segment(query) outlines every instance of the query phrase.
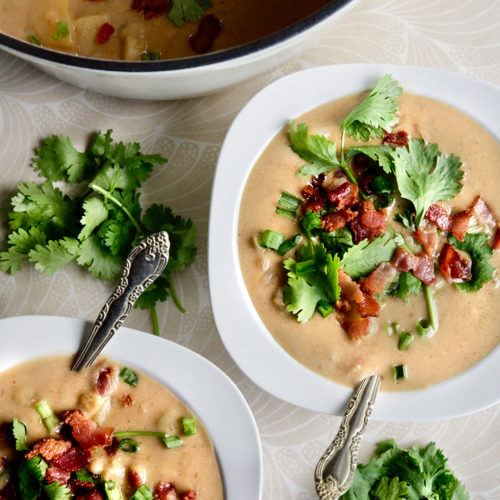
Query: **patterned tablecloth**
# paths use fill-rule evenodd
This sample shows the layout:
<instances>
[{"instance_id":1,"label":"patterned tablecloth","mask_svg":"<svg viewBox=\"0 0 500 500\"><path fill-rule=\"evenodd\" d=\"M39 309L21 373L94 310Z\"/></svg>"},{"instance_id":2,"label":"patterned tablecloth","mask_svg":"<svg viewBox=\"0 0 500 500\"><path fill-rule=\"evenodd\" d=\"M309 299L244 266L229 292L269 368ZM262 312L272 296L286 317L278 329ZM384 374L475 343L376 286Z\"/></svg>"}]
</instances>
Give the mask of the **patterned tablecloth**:
<instances>
[{"instance_id":1,"label":"patterned tablecloth","mask_svg":"<svg viewBox=\"0 0 500 500\"><path fill-rule=\"evenodd\" d=\"M77 145L84 146L89 133L98 129L113 128L117 139L139 141L146 152L160 152L169 159L168 167L156 169L144 187L143 203L166 202L177 212L193 219L198 229L196 241L199 251L196 263L176 280L176 286L188 313L181 315L171 302L159 308L159 322L164 336L200 353L220 367L236 382L252 408L261 434L264 459L263 500L314 499L313 470L316 461L337 430L339 418L306 411L282 402L265 393L244 376L225 351L216 331L209 302L207 270L207 231L211 186L218 153L228 127L244 103L265 85L288 73L318 65L357 62L377 62L436 67L468 74L500 85L500 0L361 0L331 21L320 37L297 58L236 88L209 97L173 102L129 102L81 90L56 81L14 57L0 53L0 212L3 219L0 240L5 245L5 221L10 198L17 182L36 179L29 165L34 149L42 137L56 133L71 135ZM373 451L373 443L391 436L404 445L434 441L446 451L451 466L468 487L472 499L500 499L500 405L469 416L445 421L420 423L370 423L361 453L363 459ZM0 317L42 313L93 319L111 290L108 286L71 266L64 271L48 277L27 268L13 277L0 272ZM126 325L151 333L150 316L135 310Z\"/></svg>"}]
</instances>

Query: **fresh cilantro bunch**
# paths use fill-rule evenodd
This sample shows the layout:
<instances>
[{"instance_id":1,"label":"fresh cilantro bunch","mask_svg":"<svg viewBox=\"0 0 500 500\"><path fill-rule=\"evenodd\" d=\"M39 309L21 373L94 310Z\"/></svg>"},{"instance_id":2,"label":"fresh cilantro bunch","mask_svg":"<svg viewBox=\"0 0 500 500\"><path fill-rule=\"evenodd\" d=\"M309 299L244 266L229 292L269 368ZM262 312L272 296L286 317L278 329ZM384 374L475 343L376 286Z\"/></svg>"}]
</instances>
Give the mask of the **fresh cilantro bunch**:
<instances>
[{"instance_id":1,"label":"fresh cilantro bunch","mask_svg":"<svg viewBox=\"0 0 500 500\"><path fill-rule=\"evenodd\" d=\"M398 447L393 439L378 442L374 458L366 465L358 465L353 482L349 490L341 498L345 500L419 500L423 499L432 500L468 500L469 496L464 486L447 467L447 460L433 442L423 447L413 446L408 450Z\"/></svg>"},{"instance_id":2,"label":"fresh cilantro bunch","mask_svg":"<svg viewBox=\"0 0 500 500\"><path fill-rule=\"evenodd\" d=\"M132 246L149 234L164 230L168 231L171 244L169 261L164 273L144 292L135 305L152 311L155 334L159 334L155 306L158 301L165 301L170 293L179 310L184 311L178 299L172 280L172 273L183 270L194 261L196 250L193 244L195 229L191 220L174 215L168 207L153 205L144 211L141 206L139 187L149 176L154 166L167 161L159 155L142 155L139 143L112 142L111 129L105 133L98 132L85 152L78 151L66 136L54 136L47 138L36 151L33 167L45 181L41 184L30 182L18 184L18 192L11 200L12 210L9 214L8 250L0 253L0 270L14 274L27 262L33 263L36 270L51 274L74 261L89 271L93 277L113 282L119 277ZM55 185L55 181L62 181L72 186L65 186L70 195Z\"/></svg>"}]
</instances>

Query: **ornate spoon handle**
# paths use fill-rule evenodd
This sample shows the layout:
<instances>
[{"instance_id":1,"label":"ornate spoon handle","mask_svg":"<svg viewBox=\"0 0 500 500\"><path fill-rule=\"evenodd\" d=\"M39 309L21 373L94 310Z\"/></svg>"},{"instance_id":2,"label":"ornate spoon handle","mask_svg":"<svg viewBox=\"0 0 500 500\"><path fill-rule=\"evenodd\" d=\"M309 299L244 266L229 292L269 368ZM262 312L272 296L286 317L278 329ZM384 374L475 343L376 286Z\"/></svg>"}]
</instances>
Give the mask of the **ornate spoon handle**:
<instances>
[{"instance_id":1,"label":"ornate spoon handle","mask_svg":"<svg viewBox=\"0 0 500 500\"><path fill-rule=\"evenodd\" d=\"M144 290L163 272L168 261L170 244L167 232L163 231L148 236L133 248L126 260L120 282L101 310L91 332L77 354L72 366L72 371L77 371L83 367L90 366L101 351L114 334L121 326L128 315L134 303Z\"/></svg>"},{"instance_id":2,"label":"ornate spoon handle","mask_svg":"<svg viewBox=\"0 0 500 500\"><path fill-rule=\"evenodd\" d=\"M321 500L336 500L349 489L355 475L359 445L373 407L382 379L377 375L372 375L361 381L353 393L341 422L340 428L336 436L319 461L315 470L315 483L317 494Z\"/></svg>"}]
</instances>

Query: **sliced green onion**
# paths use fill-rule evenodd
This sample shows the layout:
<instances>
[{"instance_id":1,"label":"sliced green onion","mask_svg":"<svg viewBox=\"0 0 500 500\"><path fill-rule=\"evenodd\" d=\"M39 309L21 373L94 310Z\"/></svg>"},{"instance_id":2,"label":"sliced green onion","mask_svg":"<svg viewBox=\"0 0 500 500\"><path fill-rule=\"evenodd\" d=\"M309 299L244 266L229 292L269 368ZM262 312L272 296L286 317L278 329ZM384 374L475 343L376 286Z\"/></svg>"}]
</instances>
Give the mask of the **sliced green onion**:
<instances>
[{"instance_id":1,"label":"sliced green onion","mask_svg":"<svg viewBox=\"0 0 500 500\"><path fill-rule=\"evenodd\" d=\"M297 276L309 274L312 272L314 272L316 268L314 259L310 259L310 260L301 261L296 263L295 273Z\"/></svg>"},{"instance_id":2,"label":"sliced green onion","mask_svg":"<svg viewBox=\"0 0 500 500\"><path fill-rule=\"evenodd\" d=\"M116 483L112 480L108 480L104 481L104 487L107 499L110 500L123 500L123 498L121 490Z\"/></svg>"},{"instance_id":3,"label":"sliced green onion","mask_svg":"<svg viewBox=\"0 0 500 500\"><path fill-rule=\"evenodd\" d=\"M29 43L39 46L41 46L41 42L39 40L36 36L36 35L32 33L33 34L29 34L27 39Z\"/></svg>"},{"instance_id":4,"label":"sliced green onion","mask_svg":"<svg viewBox=\"0 0 500 500\"><path fill-rule=\"evenodd\" d=\"M129 385L136 387L138 382L138 375L132 370L127 367L125 367L120 370L119 375L122 380Z\"/></svg>"},{"instance_id":5,"label":"sliced green onion","mask_svg":"<svg viewBox=\"0 0 500 500\"><path fill-rule=\"evenodd\" d=\"M194 417L183 417L182 419L182 423L184 434L189 437L190 436L196 435L197 431L196 430L196 423Z\"/></svg>"},{"instance_id":6,"label":"sliced green onion","mask_svg":"<svg viewBox=\"0 0 500 500\"><path fill-rule=\"evenodd\" d=\"M130 500L153 500L154 496L152 490L146 485L141 485L136 491L130 498Z\"/></svg>"},{"instance_id":7,"label":"sliced green onion","mask_svg":"<svg viewBox=\"0 0 500 500\"><path fill-rule=\"evenodd\" d=\"M50 407L46 400L41 400L34 404L35 409L38 413L43 423L49 432L51 432L58 427L60 422Z\"/></svg>"},{"instance_id":8,"label":"sliced green onion","mask_svg":"<svg viewBox=\"0 0 500 500\"><path fill-rule=\"evenodd\" d=\"M131 438L127 438L120 440L118 444L118 448L122 451L129 453L133 453L137 452L140 448L140 444L138 442Z\"/></svg>"},{"instance_id":9,"label":"sliced green onion","mask_svg":"<svg viewBox=\"0 0 500 500\"><path fill-rule=\"evenodd\" d=\"M302 200L291 194L283 191L278 201L278 205L276 209L276 213L283 216L293 219L295 219L297 210L300 206L302 202Z\"/></svg>"},{"instance_id":10,"label":"sliced green onion","mask_svg":"<svg viewBox=\"0 0 500 500\"><path fill-rule=\"evenodd\" d=\"M141 54L141 60L144 61L150 61L159 60L161 59L161 55L160 53L155 51L150 51L152 52L145 52Z\"/></svg>"},{"instance_id":11,"label":"sliced green onion","mask_svg":"<svg viewBox=\"0 0 500 500\"><path fill-rule=\"evenodd\" d=\"M283 242L285 238L282 234L271 230L265 230L261 235L259 239L259 245L264 248L272 249L273 250L277 250Z\"/></svg>"},{"instance_id":12,"label":"sliced green onion","mask_svg":"<svg viewBox=\"0 0 500 500\"><path fill-rule=\"evenodd\" d=\"M326 317L330 315L333 312L334 308L331 304L323 300L320 300L317 305L317 309L319 313L320 313L322 317Z\"/></svg>"},{"instance_id":13,"label":"sliced green onion","mask_svg":"<svg viewBox=\"0 0 500 500\"><path fill-rule=\"evenodd\" d=\"M386 325L386 331L388 336L390 336L395 333L396 333L399 327L399 326L397 323L393 322L387 322Z\"/></svg>"},{"instance_id":14,"label":"sliced green onion","mask_svg":"<svg viewBox=\"0 0 500 500\"><path fill-rule=\"evenodd\" d=\"M416 328L417 332L420 336L426 336L431 335L433 331L432 327L427 319L421 319L417 324Z\"/></svg>"},{"instance_id":15,"label":"sliced green onion","mask_svg":"<svg viewBox=\"0 0 500 500\"><path fill-rule=\"evenodd\" d=\"M399 379L407 380L408 378L407 366L403 364L404 365L397 365L393 366L393 379L396 383Z\"/></svg>"},{"instance_id":16,"label":"sliced green onion","mask_svg":"<svg viewBox=\"0 0 500 500\"><path fill-rule=\"evenodd\" d=\"M277 250L277 253L281 256L283 256L299 243L302 237L299 233L293 237L294 238L284 240L281 244Z\"/></svg>"},{"instance_id":17,"label":"sliced green onion","mask_svg":"<svg viewBox=\"0 0 500 500\"><path fill-rule=\"evenodd\" d=\"M400 335L398 343L398 349L403 351L407 349L412 342L414 338L413 335L403 331Z\"/></svg>"},{"instance_id":18,"label":"sliced green onion","mask_svg":"<svg viewBox=\"0 0 500 500\"><path fill-rule=\"evenodd\" d=\"M170 449L180 447L183 443L183 441L177 436L165 436L162 440L166 448Z\"/></svg>"}]
</instances>

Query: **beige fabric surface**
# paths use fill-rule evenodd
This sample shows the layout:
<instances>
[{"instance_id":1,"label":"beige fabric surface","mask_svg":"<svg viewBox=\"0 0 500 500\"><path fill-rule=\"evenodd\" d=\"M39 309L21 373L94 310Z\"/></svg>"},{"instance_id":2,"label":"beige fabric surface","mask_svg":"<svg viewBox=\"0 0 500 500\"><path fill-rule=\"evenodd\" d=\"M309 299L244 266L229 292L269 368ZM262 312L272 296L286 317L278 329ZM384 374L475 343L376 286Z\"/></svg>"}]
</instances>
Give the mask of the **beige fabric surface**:
<instances>
[{"instance_id":1,"label":"beige fabric surface","mask_svg":"<svg viewBox=\"0 0 500 500\"><path fill-rule=\"evenodd\" d=\"M156 169L144 186L143 204L159 202L169 204L174 211L192 218L198 229L196 241L199 251L195 265L176 278L176 285L187 312L181 315L171 302L158 308L161 330L164 336L200 353L220 367L236 382L252 408L261 434L264 459L263 500L314 500L313 471L315 463L336 432L339 418L306 411L279 401L256 387L234 364L222 345L215 328L209 302L207 270L207 234L211 184L219 150L230 123L244 103L265 85L285 74L317 65L357 62L395 63L443 68L481 78L494 84L500 85L500 0L361 0L331 21L320 37L297 58L236 88L208 97L176 102L130 102L80 90L54 80L16 58L0 52L0 246L5 247L5 224L10 198L17 182L37 179L28 164L41 138L60 132L70 136L82 147L91 131L112 128L116 139L139 141L146 152L159 152L170 159L167 167ZM362 448L362 459L370 455L375 442L391 436L404 446L433 440L446 452L451 466L465 483L473 500L500 499L500 409L499 405L473 415L440 422L416 423L370 423ZM0 272L0 317L28 314L50 314L94 319L111 288L80 271L75 265L65 270L48 277L28 267L13 277ZM126 325L151 333L150 316L146 313L134 310Z\"/></svg>"}]
</instances>

